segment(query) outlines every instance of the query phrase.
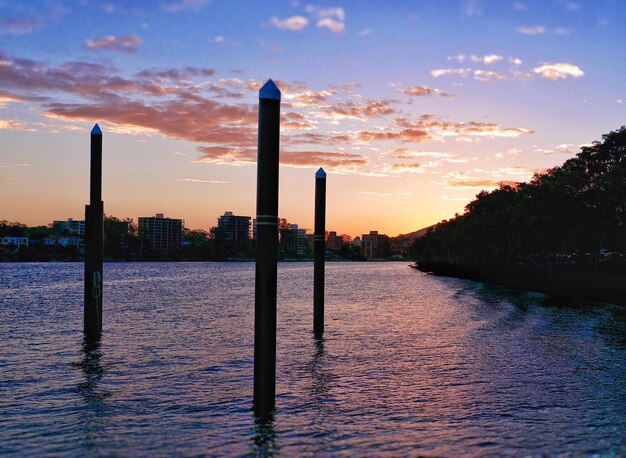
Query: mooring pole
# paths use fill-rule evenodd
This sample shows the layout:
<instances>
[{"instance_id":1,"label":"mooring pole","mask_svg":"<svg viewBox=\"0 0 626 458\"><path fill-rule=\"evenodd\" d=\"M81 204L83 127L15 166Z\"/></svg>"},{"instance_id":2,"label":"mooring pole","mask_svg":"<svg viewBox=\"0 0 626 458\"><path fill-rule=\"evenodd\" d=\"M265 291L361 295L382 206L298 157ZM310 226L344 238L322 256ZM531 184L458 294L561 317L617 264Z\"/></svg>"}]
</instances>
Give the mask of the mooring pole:
<instances>
[{"instance_id":1,"label":"mooring pole","mask_svg":"<svg viewBox=\"0 0 626 458\"><path fill-rule=\"evenodd\" d=\"M259 97L258 151L257 170L257 231L255 293L255 338L254 361L254 390L253 409L257 417L265 418L273 411L275 403L276 361L276 335L278 228L279 139L280 129L280 108L281 92L271 79L260 89Z\"/></svg>"},{"instance_id":2,"label":"mooring pole","mask_svg":"<svg viewBox=\"0 0 626 458\"><path fill-rule=\"evenodd\" d=\"M96 123L91 132L90 177L90 203L85 208L85 254L84 277L84 329L85 337L89 340L96 339L102 331L103 269L103 217L102 184L102 132Z\"/></svg>"},{"instance_id":3,"label":"mooring pole","mask_svg":"<svg viewBox=\"0 0 626 458\"><path fill-rule=\"evenodd\" d=\"M324 331L324 287L325 265L325 224L326 202L326 172L321 168L315 173L315 208L314 251L314 335L321 336Z\"/></svg>"}]
</instances>

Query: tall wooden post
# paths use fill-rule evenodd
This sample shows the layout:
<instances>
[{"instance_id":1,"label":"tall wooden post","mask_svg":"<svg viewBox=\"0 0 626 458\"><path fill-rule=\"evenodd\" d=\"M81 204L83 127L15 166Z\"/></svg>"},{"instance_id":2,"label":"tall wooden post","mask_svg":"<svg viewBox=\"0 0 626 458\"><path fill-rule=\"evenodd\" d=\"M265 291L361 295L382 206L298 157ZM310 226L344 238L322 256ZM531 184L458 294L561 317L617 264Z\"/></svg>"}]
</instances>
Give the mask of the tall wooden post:
<instances>
[{"instance_id":1,"label":"tall wooden post","mask_svg":"<svg viewBox=\"0 0 626 458\"><path fill-rule=\"evenodd\" d=\"M325 265L325 224L326 202L326 172L321 168L315 173L315 208L314 251L314 335L321 336L324 330L324 287Z\"/></svg>"},{"instance_id":2,"label":"tall wooden post","mask_svg":"<svg viewBox=\"0 0 626 458\"><path fill-rule=\"evenodd\" d=\"M102 180L102 132L96 123L91 132L90 177L90 203L85 208L85 252L84 275L84 329L85 337L89 340L97 339L102 330L103 275L103 221Z\"/></svg>"},{"instance_id":3,"label":"tall wooden post","mask_svg":"<svg viewBox=\"0 0 626 458\"><path fill-rule=\"evenodd\" d=\"M253 408L257 417L264 418L271 414L275 405L276 361L276 328L278 233L278 197L279 163L280 107L281 92L271 79L260 89L259 96L258 151L257 170L257 229L255 287L255 337L254 360L254 391Z\"/></svg>"}]
</instances>

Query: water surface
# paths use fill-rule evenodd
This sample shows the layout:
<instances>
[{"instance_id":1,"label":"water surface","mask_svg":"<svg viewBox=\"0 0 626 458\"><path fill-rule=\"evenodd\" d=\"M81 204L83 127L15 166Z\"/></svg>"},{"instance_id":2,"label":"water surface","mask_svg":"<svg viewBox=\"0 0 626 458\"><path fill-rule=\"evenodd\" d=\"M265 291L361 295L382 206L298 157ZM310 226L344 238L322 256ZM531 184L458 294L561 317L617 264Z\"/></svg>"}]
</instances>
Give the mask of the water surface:
<instances>
[{"instance_id":1,"label":"water surface","mask_svg":"<svg viewBox=\"0 0 626 458\"><path fill-rule=\"evenodd\" d=\"M542 294L518 292L471 281L429 276L397 263L327 263L326 334L320 343L312 335L312 263L279 264L277 410L272 424L256 424L251 413L253 352L254 263L105 263L104 333L100 347L82 346L82 264L0 264L0 454L17 456L48 455L274 455L278 456L343 455L433 455L626 454L626 369L626 325L623 308L611 305L547 300Z\"/></svg>"}]
</instances>

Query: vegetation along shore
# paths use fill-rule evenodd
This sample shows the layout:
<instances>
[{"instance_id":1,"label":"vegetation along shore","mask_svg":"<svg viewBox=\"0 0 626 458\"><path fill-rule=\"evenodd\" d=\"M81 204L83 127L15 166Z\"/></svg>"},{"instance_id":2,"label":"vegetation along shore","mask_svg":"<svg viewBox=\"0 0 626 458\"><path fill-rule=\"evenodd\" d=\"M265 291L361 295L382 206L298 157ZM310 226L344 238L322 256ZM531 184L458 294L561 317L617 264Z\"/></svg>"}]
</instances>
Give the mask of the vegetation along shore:
<instances>
[{"instance_id":1,"label":"vegetation along shore","mask_svg":"<svg viewBox=\"0 0 626 458\"><path fill-rule=\"evenodd\" d=\"M413 244L412 253L420 270L440 275L459 277L497 283L517 288L547 292L553 294L626 304L626 142L626 126L602 136L602 141L582 147L580 152L562 165L537 174L527 183L501 183L497 190L480 192L466 207L465 213L435 225Z\"/></svg>"}]
</instances>

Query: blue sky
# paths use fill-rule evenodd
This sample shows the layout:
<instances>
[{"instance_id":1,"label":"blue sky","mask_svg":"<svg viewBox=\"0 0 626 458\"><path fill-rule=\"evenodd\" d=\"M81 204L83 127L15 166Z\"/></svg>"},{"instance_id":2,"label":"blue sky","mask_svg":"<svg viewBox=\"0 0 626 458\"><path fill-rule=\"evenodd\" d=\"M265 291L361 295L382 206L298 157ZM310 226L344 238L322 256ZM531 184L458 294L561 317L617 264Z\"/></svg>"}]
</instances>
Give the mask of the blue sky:
<instances>
[{"instance_id":1,"label":"blue sky","mask_svg":"<svg viewBox=\"0 0 626 458\"><path fill-rule=\"evenodd\" d=\"M562 163L580 147L623 125L626 118L626 1L487 1L483 0L388 2L362 1L347 2L176 0L148 2L49 1L0 2L0 218L38 225L69 217L80 218L88 195L88 132L96 121L105 132L104 193L106 212L121 217L147 216L158 212L185 219L189 228L210 228L225 210L254 217L257 91L260 84L273 77L283 90L281 152L281 216L304 227L312 228L313 175L320 165L329 172L328 229L355 235L375 229L392 234L412 231L462 211L464 206L480 189L492 189L502 181L526 181L534 173Z\"/></svg>"}]
</instances>

